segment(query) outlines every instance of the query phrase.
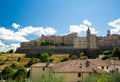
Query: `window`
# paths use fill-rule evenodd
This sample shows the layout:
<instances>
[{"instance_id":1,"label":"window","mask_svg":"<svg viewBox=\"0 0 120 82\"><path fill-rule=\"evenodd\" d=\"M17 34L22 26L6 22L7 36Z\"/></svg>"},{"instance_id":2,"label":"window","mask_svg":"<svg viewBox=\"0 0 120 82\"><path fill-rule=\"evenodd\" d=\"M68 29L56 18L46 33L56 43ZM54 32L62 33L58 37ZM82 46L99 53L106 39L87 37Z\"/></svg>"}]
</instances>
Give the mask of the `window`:
<instances>
[{"instance_id":1,"label":"window","mask_svg":"<svg viewBox=\"0 0 120 82\"><path fill-rule=\"evenodd\" d=\"M81 81L76 81L79 82Z\"/></svg>"},{"instance_id":2,"label":"window","mask_svg":"<svg viewBox=\"0 0 120 82\"><path fill-rule=\"evenodd\" d=\"M43 66L43 71L45 71L45 68Z\"/></svg>"},{"instance_id":3,"label":"window","mask_svg":"<svg viewBox=\"0 0 120 82\"><path fill-rule=\"evenodd\" d=\"M104 69L104 66L100 67L103 69Z\"/></svg>"},{"instance_id":4,"label":"window","mask_svg":"<svg viewBox=\"0 0 120 82\"><path fill-rule=\"evenodd\" d=\"M108 69L108 66L105 68Z\"/></svg>"},{"instance_id":5,"label":"window","mask_svg":"<svg viewBox=\"0 0 120 82\"><path fill-rule=\"evenodd\" d=\"M78 73L78 77L81 77L81 73Z\"/></svg>"}]
</instances>

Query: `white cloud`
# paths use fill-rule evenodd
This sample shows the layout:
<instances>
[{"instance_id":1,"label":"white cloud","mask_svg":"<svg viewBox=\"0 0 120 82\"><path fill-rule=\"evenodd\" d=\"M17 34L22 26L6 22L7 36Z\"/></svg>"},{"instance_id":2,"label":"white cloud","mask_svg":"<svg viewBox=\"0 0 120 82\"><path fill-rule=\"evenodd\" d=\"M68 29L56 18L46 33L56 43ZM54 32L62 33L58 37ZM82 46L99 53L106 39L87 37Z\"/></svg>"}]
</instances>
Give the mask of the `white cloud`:
<instances>
[{"instance_id":1,"label":"white cloud","mask_svg":"<svg viewBox=\"0 0 120 82\"><path fill-rule=\"evenodd\" d=\"M114 28L110 29L111 33L114 34L120 34L120 17L119 19L112 21L107 24L112 27Z\"/></svg>"},{"instance_id":2,"label":"white cloud","mask_svg":"<svg viewBox=\"0 0 120 82\"><path fill-rule=\"evenodd\" d=\"M89 24L89 26L93 24L88 21L89 20L85 20L84 19L83 24L77 25L70 25L70 32L76 32L80 34L87 31L88 27ZM95 30L97 29L90 27L89 27L91 31L92 34L95 34L99 32Z\"/></svg>"},{"instance_id":3,"label":"white cloud","mask_svg":"<svg viewBox=\"0 0 120 82\"><path fill-rule=\"evenodd\" d=\"M21 26L18 24L14 23L12 24L13 28L17 29Z\"/></svg>"},{"instance_id":4,"label":"white cloud","mask_svg":"<svg viewBox=\"0 0 120 82\"><path fill-rule=\"evenodd\" d=\"M56 33L57 31L54 29L50 27L46 28L45 27L45 31L46 35L51 35Z\"/></svg>"},{"instance_id":5,"label":"white cloud","mask_svg":"<svg viewBox=\"0 0 120 82\"><path fill-rule=\"evenodd\" d=\"M13 23L13 25L12 26L17 29L18 28L18 29L16 32L15 30L7 29L4 27L0 27L0 51L5 51L11 49L16 49L18 46L19 48L20 42L24 42L29 41L26 37L30 35L32 35L41 36L42 34L47 35L52 35L56 33L57 32L54 28L50 27L45 28L43 27L38 27L28 26L21 28L19 28L21 26L19 24ZM3 43L6 42L10 44Z\"/></svg>"},{"instance_id":6,"label":"white cloud","mask_svg":"<svg viewBox=\"0 0 120 82\"><path fill-rule=\"evenodd\" d=\"M85 20L84 19L83 24L90 26L93 24L87 20Z\"/></svg>"},{"instance_id":7,"label":"white cloud","mask_svg":"<svg viewBox=\"0 0 120 82\"><path fill-rule=\"evenodd\" d=\"M22 36L17 34L13 31L9 29L7 29L3 27L1 27L0 30L0 39L3 40L15 42L18 41L16 42L28 41L25 37Z\"/></svg>"},{"instance_id":8,"label":"white cloud","mask_svg":"<svg viewBox=\"0 0 120 82\"><path fill-rule=\"evenodd\" d=\"M0 39L0 47L3 47L5 45Z\"/></svg>"}]
</instances>

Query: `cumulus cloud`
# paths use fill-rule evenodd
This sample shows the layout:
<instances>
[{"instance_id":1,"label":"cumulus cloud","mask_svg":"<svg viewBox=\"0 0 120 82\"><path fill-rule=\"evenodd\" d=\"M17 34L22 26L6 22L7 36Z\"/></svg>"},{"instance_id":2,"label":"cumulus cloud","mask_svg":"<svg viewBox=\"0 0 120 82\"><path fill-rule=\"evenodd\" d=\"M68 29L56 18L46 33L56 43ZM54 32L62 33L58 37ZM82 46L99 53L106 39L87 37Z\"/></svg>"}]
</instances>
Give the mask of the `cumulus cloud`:
<instances>
[{"instance_id":1,"label":"cumulus cloud","mask_svg":"<svg viewBox=\"0 0 120 82\"><path fill-rule=\"evenodd\" d=\"M13 28L15 28L16 29L20 27L20 25L15 23L12 24Z\"/></svg>"},{"instance_id":2,"label":"cumulus cloud","mask_svg":"<svg viewBox=\"0 0 120 82\"><path fill-rule=\"evenodd\" d=\"M47 35L51 35L56 33L57 31L54 29L50 27L46 28L45 27L45 32Z\"/></svg>"},{"instance_id":3,"label":"cumulus cloud","mask_svg":"<svg viewBox=\"0 0 120 82\"><path fill-rule=\"evenodd\" d=\"M109 27L110 26L114 28L110 29L111 33L114 34L120 34L120 18L118 19L117 19L108 23Z\"/></svg>"},{"instance_id":4,"label":"cumulus cloud","mask_svg":"<svg viewBox=\"0 0 120 82\"><path fill-rule=\"evenodd\" d=\"M88 21L88 20L84 20L83 23L84 24L76 25L70 25L70 32L76 32L80 34L83 32L86 32L88 28L89 27L90 29L92 34L95 34L99 32L97 31L96 30L96 29L92 27L90 27L90 26L93 24Z\"/></svg>"},{"instance_id":5,"label":"cumulus cloud","mask_svg":"<svg viewBox=\"0 0 120 82\"><path fill-rule=\"evenodd\" d=\"M26 38L27 36L32 35L41 36L42 34L47 35L52 35L56 33L57 32L54 28L50 27L45 28L43 27L38 27L28 26L20 28L19 27L21 26L19 24L13 23L12 26L16 29L18 29L17 31L5 28L6 27L0 27L0 48L1 50L0 51L5 51L9 49L15 49L20 46L20 42L25 42L30 40ZM6 42L10 44L3 43Z\"/></svg>"},{"instance_id":6,"label":"cumulus cloud","mask_svg":"<svg viewBox=\"0 0 120 82\"><path fill-rule=\"evenodd\" d=\"M7 29L3 27L1 27L0 30L0 40L11 41L11 42L15 42L18 41L16 42L28 41L26 38L17 34L15 34L17 33L9 29Z\"/></svg>"},{"instance_id":7,"label":"cumulus cloud","mask_svg":"<svg viewBox=\"0 0 120 82\"><path fill-rule=\"evenodd\" d=\"M84 19L83 24L90 26L93 24L87 20L85 20Z\"/></svg>"}]
</instances>

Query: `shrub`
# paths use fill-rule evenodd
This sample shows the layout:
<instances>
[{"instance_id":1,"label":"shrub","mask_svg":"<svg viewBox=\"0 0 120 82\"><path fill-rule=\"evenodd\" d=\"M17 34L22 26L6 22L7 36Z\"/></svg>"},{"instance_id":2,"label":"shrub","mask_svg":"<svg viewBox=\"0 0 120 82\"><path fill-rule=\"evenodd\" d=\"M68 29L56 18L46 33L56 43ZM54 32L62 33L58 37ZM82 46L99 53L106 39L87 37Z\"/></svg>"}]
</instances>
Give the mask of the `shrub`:
<instances>
[{"instance_id":1,"label":"shrub","mask_svg":"<svg viewBox=\"0 0 120 82\"><path fill-rule=\"evenodd\" d=\"M27 72L26 68L22 67L20 68L16 71L14 75L14 79L18 82L24 82L27 77Z\"/></svg>"},{"instance_id":2,"label":"shrub","mask_svg":"<svg viewBox=\"0 0 120 82\"><path fill-rule=\"evenodd\" d=\"M75 55L72 55L71 58L73 60L79 58Z\"/></svg>"},{"instance_id":3,"label":"shrub","mask_svg":"<svg viewBox=\"0 0 120 82\"><path fill-rule=\"evenodd\" d=\"M48 53L43 53L42 55L41 53L40 60L42 62L49 62L49 58L50 60L49 55Z\"/></svg>"},{"instance_id":4,"label":"shrub","mask_svg":"<svg viewBox=\"0 0 120 82\"><path fill-rule=\"evenodd\" d=\"M15 72L13 71L15 70L10 67L5 67L5 68L2 72L3 79L12 79L13 76Z\"/></svg>"},{"instance_id":5,"label":"shrub","mask_svg":"<svg viewBox=\"0 0 120 82\"><path fill-rule=\"evenodd\" d=\"M27 65L25 65L25 67L29 67L31 65L35 63L38 63L40 61L36 58L32 58L30 61L30 63L29 61Z\"/></svg>"},{"instance_id":6,"label":"shrub","mask_svg":"<svg viewBox=\"0 0 120 82\"><path fill-rule=\"evenodd\" d=\"M1 60L0 62L0 66L1 65L5 64L5 61Z\"/></svg>"},{"instance_id":7,"label":"shrub","mask_svg":"<svg viewBox=\"0 0 120 82\"><path fill-rule=\"evenodd\" d=\"M19 64L19 62L13 61L12 65L10 66L13 68L17 67Z\"/></svg>"}]
</instances>

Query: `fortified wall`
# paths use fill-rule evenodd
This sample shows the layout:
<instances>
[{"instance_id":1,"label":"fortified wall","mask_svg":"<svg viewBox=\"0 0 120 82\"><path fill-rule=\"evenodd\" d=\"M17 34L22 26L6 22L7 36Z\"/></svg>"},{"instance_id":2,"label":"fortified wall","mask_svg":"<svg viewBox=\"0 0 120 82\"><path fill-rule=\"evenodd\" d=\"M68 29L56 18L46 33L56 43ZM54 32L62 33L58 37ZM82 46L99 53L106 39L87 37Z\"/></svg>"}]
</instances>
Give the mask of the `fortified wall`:
<instances>
[{"instance_id":1,"label":"fortified wall","mask_svg":"<svg viewBox=\"0 0 120 82\"><path fill-rule=\"evenodd\" d=\"M112 49L117 46L120 46L120 35L114 34L111 35L109 30L108 32L107 30L107 35L103 37L98 37L95 35L91 34L91 32L89 28L88 29L86 33L86 37L78 37L77 33L72 33L67 35L61 36L46 36L42 35L42 37L32 41L28 42L21 42L21 44L19 48L18 47L16 51L17 53L34 54L34 55L37 54L47 52L50 54L79 54L79 53L84 51L87 52L88 56L90 54L92 55L101 53L105 50Z\"/></svg>"}]
</instances>

